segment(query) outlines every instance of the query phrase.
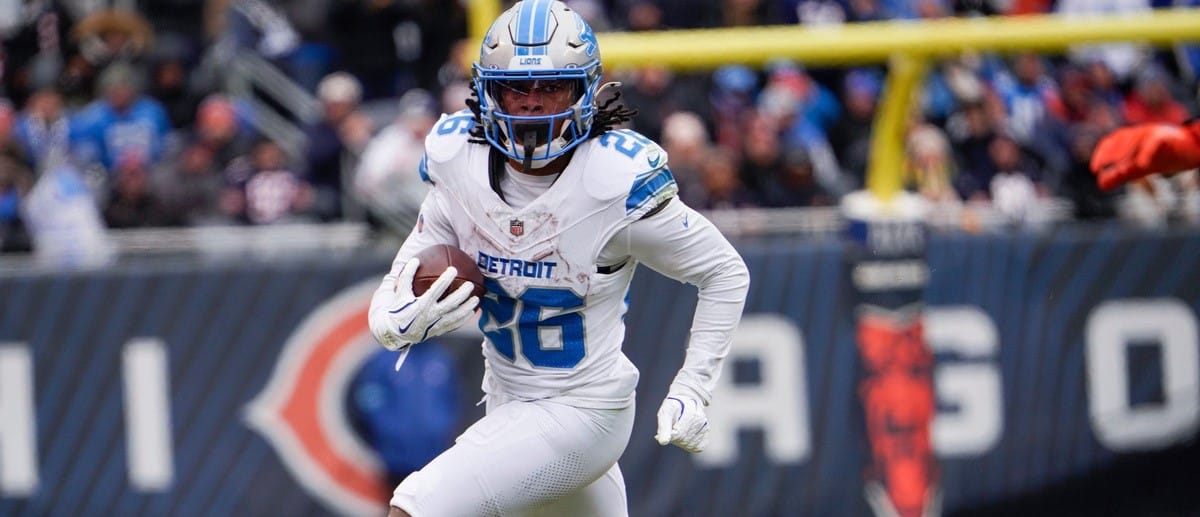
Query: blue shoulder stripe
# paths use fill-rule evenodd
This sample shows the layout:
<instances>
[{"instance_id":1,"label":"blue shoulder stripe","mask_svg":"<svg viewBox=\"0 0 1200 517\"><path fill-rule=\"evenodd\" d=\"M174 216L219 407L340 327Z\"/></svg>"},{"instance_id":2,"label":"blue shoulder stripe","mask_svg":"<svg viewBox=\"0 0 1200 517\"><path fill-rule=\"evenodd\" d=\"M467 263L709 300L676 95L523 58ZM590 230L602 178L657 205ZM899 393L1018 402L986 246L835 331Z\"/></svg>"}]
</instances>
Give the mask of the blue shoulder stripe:
<instances>
[{"instance_id":1,"label":"blue shoulder stripe","mask_svg":"<svg viewBox=\"0 0 1200 517\"><path fill-rule=\"evenodd\" d=\"M626 202L626 214L631 214L661 194L677 189L676 183L669 169L663 167L639 176L635 179Z\"/></svg>"},{"instance_id":2,"label":"blue shoulder stripe","mask_svg":"<svg viewBox=\"0 0 1200 517\"><path fill-rule=\"evenodd\" d=\"M431 179L428 174L428 160L427 155L423 154L421 159L418 165L418 173L422 181L428 183L432 183Z\"/></svg>"}]
</instances>

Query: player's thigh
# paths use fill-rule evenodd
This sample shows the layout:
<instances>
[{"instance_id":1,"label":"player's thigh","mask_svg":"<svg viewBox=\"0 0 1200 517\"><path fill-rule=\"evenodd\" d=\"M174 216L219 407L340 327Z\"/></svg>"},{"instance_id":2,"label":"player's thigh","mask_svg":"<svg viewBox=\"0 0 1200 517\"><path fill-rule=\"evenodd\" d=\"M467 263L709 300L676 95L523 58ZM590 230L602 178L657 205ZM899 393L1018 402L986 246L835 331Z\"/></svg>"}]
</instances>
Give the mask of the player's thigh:
<instances>
[{"instance_id":1,"label":"player's thigh","mask_svg":"<svg viewBox=\"0 0 1200 517\"><path fill-rule=\"evenodd\" d=\"M459 437L455 444L420 471L408 477L396 490L392 503L417 517L425 515L491 515L521 512L575 492L597 480L613 466L623 451L632 428L633 406L617 410L589 410L543 401L530 402L512 402L498 406Z\"/></svg>"},{"instance_id":2,"label":"player's thigh","mask_svg":"<svg viewBox=\"0 0 1200 517\"><path fill-rule=\"evenodd\" d=\"M628 517L628 509L626 489L619 465L615 464L604 475L584 488L535 509L521 517L555 517L562 516L585 517Z\"/></svg>"}]
</instances>

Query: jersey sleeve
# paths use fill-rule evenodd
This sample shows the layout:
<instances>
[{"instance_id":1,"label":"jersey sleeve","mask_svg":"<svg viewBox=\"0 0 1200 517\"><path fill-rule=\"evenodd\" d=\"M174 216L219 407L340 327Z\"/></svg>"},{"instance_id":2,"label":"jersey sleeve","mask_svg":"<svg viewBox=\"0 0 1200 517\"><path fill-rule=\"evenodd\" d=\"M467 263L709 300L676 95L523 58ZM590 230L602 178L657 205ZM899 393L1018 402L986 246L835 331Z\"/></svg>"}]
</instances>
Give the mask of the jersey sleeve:
<instances>
[{"instance_id":1,"label":"jersey sleeve","mask_svg":"<svg viewBox=\"0 0 1200 517\"><path fill-rule=\"evenodd\" d=\"M698 286L698 297L684 363L674 380L673 387L681 387L695 394L697 398L707 404L731 344L732 334L740 319L749 287L749 274L741 256L709 220L677 199L673 199L657 213L634 222L618 237L617 246L627 245L628 254L656 271L674 279Z\"/></svg>"},{"instance_id":2,"label":"jersey sleeve","mask_svg":"<svg viewBox=\"0 0 1200 517\"><path fill-rule=\"evenodd\" d=\"M421 181L432 186L434 183L429 174L428 153L424 153L421 158L418 164L417 171L419 177Z\"/></svg>"},{"instance_id":3,"label":"jersey sleeve","mask_svg":"<svg viewBox=\"0 0 1200 517\"><path fill-rule=\"evenodd\" d=\"M635 219L640 219L660 208L678 194L678 187L670 170L665 165L636 176L626 199L626 214Z\"/></svg>"}]
</instances>

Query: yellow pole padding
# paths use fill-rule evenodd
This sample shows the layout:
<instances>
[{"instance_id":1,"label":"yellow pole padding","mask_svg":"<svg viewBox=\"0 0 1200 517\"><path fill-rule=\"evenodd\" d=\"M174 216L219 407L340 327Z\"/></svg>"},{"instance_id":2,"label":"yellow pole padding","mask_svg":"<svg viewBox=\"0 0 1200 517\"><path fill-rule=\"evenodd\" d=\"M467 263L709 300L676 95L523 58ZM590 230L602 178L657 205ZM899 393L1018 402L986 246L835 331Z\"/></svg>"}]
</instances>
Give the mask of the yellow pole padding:
<instances>
[{"instance_id":1,"label":"yellow pole padding","mask_svg":"<svg viewBox=\"0 0 1200 517\"><path fill-rule=\"evenodd\" d=\"M903 174L901 168L905 161L905 136L906 120L913 103L914 94L924 78L928 65L928 59L899 53L891 58L886 84L872 128L870 153L867 175L867 189L883 201L890 200L902 187Z\"/></svg>"},{"instance_id":2,"label":"yellow pole padding","mask_svg":"<svg viewBox=\"0 0 1200 517\"><path fill-rule=\"evenodd\" d=\"M762 65L774 58L790 58L806 64L846 65L883 62L896 52L911 55L949 55L971 50L1008 52L1021 50L1060 51L1070 45L1093 42L1135 41L1162 45L1176 42L1200 40L1200 9L1166 9L1134 14L1063 17L1058 15L972 18L946 18L933 20L873 22L826 26L773 26L597 34L606 68L632 67L655 64L678 70L707 70L734 63Z\"/></svg>"},{"instance_id":3,"label":"yellow pole padding","mask_svg":"<svg viewBox=\"0 0 1200 517\"><path fill-rule=\"evenodd\" d=\"M481 42L491 25L500 14L500 0L470 0L468 8L468 35L471 40L477 42ZM478 51L478 45L475 45L475 50Z\"/></svg>"}]
</instances>

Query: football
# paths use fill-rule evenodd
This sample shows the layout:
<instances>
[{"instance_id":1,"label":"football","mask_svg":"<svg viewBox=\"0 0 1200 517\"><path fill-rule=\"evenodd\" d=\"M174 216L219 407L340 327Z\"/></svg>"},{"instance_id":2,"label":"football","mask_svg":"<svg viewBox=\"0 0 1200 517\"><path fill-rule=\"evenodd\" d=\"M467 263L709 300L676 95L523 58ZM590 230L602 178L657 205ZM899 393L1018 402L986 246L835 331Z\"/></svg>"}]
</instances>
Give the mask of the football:
<instances>
[{"instance_id":1,"label":"football","mask_svg":"<svg viewBox=\"0 0 1200 517\"><path fill-rule=\"evenodd\" d=\"M457 275L451 285L446 291L442 298L456 289L464 282L471 282L473 286L472 295L482 298L485 292L484 283L484 278L473 259L458 247L442 244L438 244L424 249L416 255L420 263L413 280L413 293L418 296L422 294L434 283L447 267L454 266L457 271Z\"/></svg>"}]
</instances>

